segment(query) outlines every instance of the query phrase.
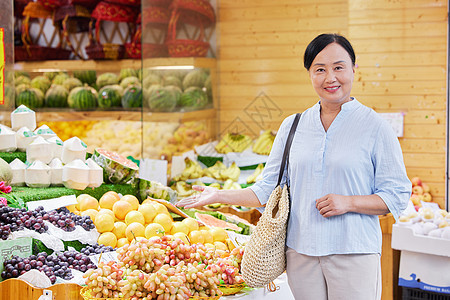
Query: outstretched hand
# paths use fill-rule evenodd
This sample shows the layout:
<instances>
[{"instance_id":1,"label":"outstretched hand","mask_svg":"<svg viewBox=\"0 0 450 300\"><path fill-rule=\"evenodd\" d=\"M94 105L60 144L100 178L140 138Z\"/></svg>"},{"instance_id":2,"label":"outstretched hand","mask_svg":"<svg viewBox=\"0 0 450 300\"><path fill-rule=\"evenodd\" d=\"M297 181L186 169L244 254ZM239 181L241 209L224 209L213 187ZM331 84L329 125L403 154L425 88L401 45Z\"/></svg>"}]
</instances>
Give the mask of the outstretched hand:
<instances>
[{"instance_id":1,"label":"outstretched hand","mask_svg":"<svg viewBox=\"0 0 450 300\"><path fill-rule=\"evenodd\" d=\"M201 192L185 198L177 202L175 206L186 208L190 208L203 206L218 202L218 191L216 188L205 186L193 185L192 189L199 192Z\"/></svg>"}]
</instances>

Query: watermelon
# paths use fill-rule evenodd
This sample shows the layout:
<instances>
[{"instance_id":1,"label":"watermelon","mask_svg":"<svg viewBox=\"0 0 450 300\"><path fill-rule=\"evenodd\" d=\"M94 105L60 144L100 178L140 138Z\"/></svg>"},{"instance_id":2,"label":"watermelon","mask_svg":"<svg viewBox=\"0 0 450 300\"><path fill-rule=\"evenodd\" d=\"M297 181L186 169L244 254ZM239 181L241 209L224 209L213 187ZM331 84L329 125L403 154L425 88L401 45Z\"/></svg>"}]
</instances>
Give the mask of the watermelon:
<instances>
[{"instance_id":1,"label":"watermelon","mask_svg":"<svg viewBox=\"0 0 450 300\"><path fill-rule=\"evenodd\" d=\"M165 87L157 87L149 89L149 94L148 105L151 111L160 112L168 112L172 111L176 106L176 100L175 93L169 89Z\"/></svg>"},{"instance_id":2,"label":"watermelon","mask_svg":"<svg viewBox=\"0 0 450 300\"><path fill-rule=\"evenodd\" d=\"M83 70L81 71L75 71L73 72L73 76L78 79L84 84L92 85L96 83L97 78L96 71L94 70Z\"/></svg>"},{"instance_id":3,"label":"watermelon","mask_svg":"<svg viewBox=\"0 0 450 300\"><path fill-rule=\"evenodd\" d=\"M161 84L162 80L160 75L153 73L147 73L143 80L143 87L148 88L152 85L157 84Z\"/></svg>"},{"instance_id":4,"label":"watermelon","mask_svg":"<svg viewBox=\"0 0 450 300\"><path fill-rule=\"evenodd\" d=\"M16 100L15 98L16 106L19 107L20 105L24 105L31 109L43 107L44 103L44 95L41 90L31 87L26 87L16 95Z\"/></svg>"},{"instance_id":5,"label":"watermelon","mask_svg":"<svg viewBox=\"0 0 450 300\"><path fill-rule=\"evenodd\" d=\"M98 76L96 82L98 89L100 89L105 86L107 85L111 85L118 84L119 82L118 76L114 73L108 72L106 73L104 73Z\"/></svg>"},{"instance_id":6,"label":"watermelon","mask_svg":"<svg viewBox=\"0 0 450 300\"><path fill-rule=\"evenodd\" d=\"M138 77L138 71L134 69L130 68L124 68L126 69L121 69L120 72L119 77L119 81L121 81L126 78L129 77Z\"/></svg>"},{"instance_id":7,"label":"watermelon","mask_svg":"<svg viewBox=\"0 0 450 300\"><path fill-rule=\"evenodd\" d=\"M17 86L21 84L25 84L30 85L31 83L31 79L27 76L22 76L24 75L20 76L19 76L15 78L14 82L15 86Z\"/></svg>"},{"instance_id":8,"label":"watermelon","mask_svg":"<svg viewBox=\"0 0 450 300\"><path fill-rule=\"evenodd\" d=\"M141 82L138 78L134 76L129 76L131 77L127 77L122 80L121 79L120 85L123 89L127 89L126 88L131 85L136 85L141 86Z\"/></svg>"},{"instance_id":9,"label":"watermelon","mask_svg":"<svg viewBox=\"0 0 450 300\"><path fill-rule=\"evenodd\" d=\"M69 77L63 82L63 86L70 92L73 88L78 87L84 86L83 85L83 83L78 79L74 77Z\"/></svg>"},{"instance_id":10,"label":"watermelon","mask_svg":"<svg viewBox=\"0 0 450 300\"><path fill-rule=\"evenodd\" d=\"M60 73L54 77L52 81L53 84L58 84L63 85L64 81L69 78L69 75L66 73Z\"/></svg>"},{"instance_id":11,"label":"watermelon","mask_svg":"<svg viewBox=\"0 0 450 300\"><path fill-rule=\"evenodd\" d=\"M10 166L6 161L1 158L0 159L0 183L2 180L5 184L6 185L10 185L11 182L13 178L13 175L12 170Z\"/></svg>"},{"instance_id":12,"label":"watermelon","mask_svg":"<svg viewBox=\"0 0 450 300\"><path fill-rule=\"evenodd\" d=\"M204 70L200 69L195 69L191 71L184 77L182 84L183 86L183 90L185 90L190 87L193 86L200 87L200 88L204 87L204 84L206 79L208 75L207 74Z\"/></svg>"},{"instance_id":13,"label":"watermelon","mask_svg":"<svg viewBox=\"0 0 450 300\"><path fill-rule=\"evenodd\" d=\"M24 84L20 84L15 87L15 94L17 95L24 90L31 87L31 85L30 84L22 83Z\"/></svg>"},{"instance_id":14,"label":"watermelon","mask_svg":"<svg viewBox=\"0 0 450 300\"><path fill-rule=\"evenodd\" d=\"M95 89L86 85L82 87L77 87L73 89L70 92L68 96L68 103L69 107L80 110L84 110L95 109L97 106L97 93Z\"/></svg>"},{"instance_id":15,"label":"watermelon","mask_svg":"<svg viewBox=\"0 0 450 300\"><path fill-rule=\"evenodd\" d=\"M173 76L165 76L162 82L163 86L171 86L169 85L175 86L181 89L182 89L182 82L179 77Z\"/></svg>"},{"instance_id":16,"label":"watermelon","mask_svg":"<svg viewBox=\"0 0 450 300\"><path fill-rule=\"evenodd\" d=\"M45 95L45 106L48 107L67 107L68 105L67 100L69 92L65 87L61 85L53 84L47 91Z\"/></svg>"},{"instance_id":17,"label":"watermelon","mask_svg":"<svg viewBox=\"0 0 450 300\"><path fill-rule=\"evenodd\" d=\"M126 88L123 95L121 100L122 106L122 107L127 108L137 108L142 107L142 90L141 86L133 85Z\"/></svg>"},{"instance_id":18,"label":"watermelon","mask_svg":"<svg viewBox=\"0 0 450 300\"><path fill-rule=\"evenodd\" d=\"M25 71L14 71L14 76L16 79L21 76L28 77L30 80L30 76L29 72Z\"/></svg>"},{"instance_id":19,"label":"watermelon","mask_svg":"<svg viewBox=\"0 0 450 300\"><path fill-rule=\"evenodd\" d=\"M134 182L138 178L139 168L136 163L126 158L115 152L106 150L101 148L96 148L91 158L100 166L103 168L104 180L105 183L122 184L126 184Z\"/></svg>"},{"instance_id":20,"label":"watermelon","mask_svg":"<svg viewBox=\"0 0 450 300\"><path fill-rule=\"evenodd\" d=\"M64 72L44 72L43 75L49 79L50 81L54 81L52 80L58 75Z\"/></svg>"},{"instance_id":21,"label":"watermelon","mask_svg":"<svg viewBox=\"0 0 450 300\"><path fill-rule=\"evenodd\" d=\"M163 87L172 94L175 100L175 103L179 103L181 98L182 93L183 93L181 89L177 86L172 85L168 85L168 86Z\"/></svg>"},{"instance_id":22,"label":"watermelon","mask_svg":"<svg viewBox=\"0 0 450 300\"><path fill-rule=\"evenodd\" d=\"M123 93L123 90L121 86L117 85L109 85L105 86L99 91L97 101L98 99L98 104L100 108L120 107L121 105L121 101Z\"/></svg>"},{"instance_id":23,"label":"watermelon","mask_svg":"<svg viewBox=\"0 0 450 300\"><path fill-rule=\"evenodd\" d=\"M32 87L40 89L44 94L45 94L48 89L49 89L51 85L51 81L46 77L42 75L38 76L37 76L31 80L31 83L30 83Z\"/></svg>"},{"instance_id":24,"label":"watermelon","mask_svg":"<svg viewBox=\"0 0 450 300\"><path fill-rule=\"evenodd\" d=\"M185 109L186 111L202 109L207 106L208 102L208 97L205 91L201 88L192 86L192 87L187 88L183 93L180 98L179 104L178 106Z\"/></svg>"},{"instance_id":25,"label":"watermelon","mask_svg":"<svg viewBox=\"0 0 450 300\"><path fill-rule=\"evenodd\" d=\"M194 217L207 226L212 227L220 227L220 228L232 230L237 232L241 232L243 228L240 227L235 224L216 218L213 216L209 214L205 214L196 212Z\"/></svg>"}]
</instances>

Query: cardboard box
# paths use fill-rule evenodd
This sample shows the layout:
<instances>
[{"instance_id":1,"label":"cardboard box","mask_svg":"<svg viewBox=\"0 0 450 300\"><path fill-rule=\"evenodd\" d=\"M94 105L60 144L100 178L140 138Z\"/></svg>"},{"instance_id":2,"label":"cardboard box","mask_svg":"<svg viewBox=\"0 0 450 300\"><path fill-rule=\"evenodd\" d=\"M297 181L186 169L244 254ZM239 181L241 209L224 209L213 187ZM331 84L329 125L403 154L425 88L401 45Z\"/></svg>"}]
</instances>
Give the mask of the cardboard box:
<instances>
[{"instance_id":1,"label":"cardboard box","mask_svg":"<svg viewBox=\"0 0 450 300\"><path fill-rule=\"evenodd\" d=\"M32 237L24 237L11 240L0 240L0 273L4 270L3 261L10 259L14 255L21 257L29 257L32 253ZM4 280L0 275L0 281Z\"/></svg>"},{"instance_id":2,"label":"cardboard box","mask_svg":"<svg viewBox=\"0 0 450 300\"><path fill-rule=\"evenodd\" d=\"M419 235L414 234L412 228L394 224L392 234L392 243L391 245L393 249L401 250L398 285L413 288L418 288L427 291L443 294L450 294L450 274L448 271L450 268L450 240Z\"/></svg>"}]
</instances>

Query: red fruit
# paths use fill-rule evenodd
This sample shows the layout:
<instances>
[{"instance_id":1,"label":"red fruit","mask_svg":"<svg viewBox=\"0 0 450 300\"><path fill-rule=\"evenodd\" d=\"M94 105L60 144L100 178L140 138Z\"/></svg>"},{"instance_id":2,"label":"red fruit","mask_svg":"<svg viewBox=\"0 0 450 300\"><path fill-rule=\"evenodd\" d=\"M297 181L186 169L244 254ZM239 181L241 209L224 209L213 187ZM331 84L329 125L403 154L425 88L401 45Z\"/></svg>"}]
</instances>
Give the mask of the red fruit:
<instances>
[{"instance_id":1,"label":"red fruit","mask_svg":"<svg viewBox=\"0 0 450 300\"><path fill-rule=\"evenodd\" d=\"M411 180L412 185L414 186L418 185L421 186L422 184L422 182L420 178L418 177L413 177Z\"/></svg>"}]
</instances>

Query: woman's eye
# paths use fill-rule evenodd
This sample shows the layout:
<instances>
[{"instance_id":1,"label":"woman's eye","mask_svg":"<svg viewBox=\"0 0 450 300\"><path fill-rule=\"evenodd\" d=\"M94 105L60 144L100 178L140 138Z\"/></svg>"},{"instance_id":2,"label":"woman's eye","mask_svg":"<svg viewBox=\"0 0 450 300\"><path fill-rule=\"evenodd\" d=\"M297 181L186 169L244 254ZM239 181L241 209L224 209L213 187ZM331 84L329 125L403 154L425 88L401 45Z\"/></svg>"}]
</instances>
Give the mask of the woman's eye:
<instances>
[{"instance_id":1,"label":"woman's eye","mask_svg":"<svg viewBox=\"0 0 450 300\"><path fill-rule=\"evenodd\" d=\"M334 69L338 70L342 70L344 68L342 66L338 66Z\"/></svg>"}]
</instances>

